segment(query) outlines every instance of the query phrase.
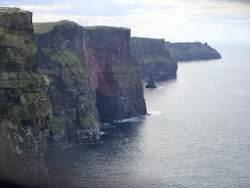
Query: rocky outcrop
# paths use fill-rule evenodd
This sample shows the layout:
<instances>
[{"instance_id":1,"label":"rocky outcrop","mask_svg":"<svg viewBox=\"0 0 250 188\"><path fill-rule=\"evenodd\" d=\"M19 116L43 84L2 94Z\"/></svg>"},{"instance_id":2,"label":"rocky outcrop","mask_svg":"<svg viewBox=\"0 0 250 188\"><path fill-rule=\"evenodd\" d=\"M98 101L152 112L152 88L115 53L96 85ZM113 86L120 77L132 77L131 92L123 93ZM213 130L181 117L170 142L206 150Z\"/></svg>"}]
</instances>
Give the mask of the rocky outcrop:
<instances>
[{"instance_id":1,"label":"rocky outcrop","mask_svg":"<svg viewBox=\"0 0 250 188\"><path fill-rule=\"evenodd\" d=\"M51 113L51 107L46 92L50 81L39 72L37 58L37 48L34 39L33 29L31 21L32 13L19 10L21 9L0 8L0 170L0 177L20 184L32 186L46 186L48 182L47 179L47 171L44 164L43 159L46 147L46 140Z\"/></svg>"},{"instance_id":2,"label":"rocky outcrop","mask_svg":"<svg viewBox=\"0 0 250 188\"><path fill-rule=\"evenodd\" d=\"M153 79L151 78L150 78L147 83L145 87L148 88L153 88L151 89L156 88L157 88L155 84Z\"/></svg>"},{"instance_id":3,"label":"rocky outcrop","mask_svg":"<svg viewBox=\"0 0 250 188\"><path fill-rule=\"evenodd\" d=\"M130 45L130 29L123 28L107 27L98 26L100 27L84 27L84 37L86 40L84 47L86 62L86 67L89 74L91 86L92 88L96 88L96 95L97 107L101 121L108 122L106 121L120 120L146 114L145 102L143 96L143 90L138 62L132 56Z\"/></svg>"},{"instance_id":4,"label":"rocky outcrop","mask_svg":"<svg viewBox=\"0 0 250 188\"><path fill-rule=\"evenodd\" d=\"M88 83L88 75L86 71L86 66L83 48L85 38L83 38L83 28L75 23L67 21L62 21L60 22L35 24L36 39L38 46L38 54L40 65L42 72L50 78L51 82L49 88L49 94L52 106L53 115L51 121L50 136L54 138L52 140L54 146L61 147L83 144L95 143L99 138L99 117L96 108L96 103L92 95L96 92L91 90Z\"/></svg>"},{"instance_id":5,"label":"rocky outcrop","mask_svg":"<svg viewBox=\"0 0 250 188\"><path fill-rule=\"evenodd\" d=\"M202 44L201 42L183 42L173 43L167 42L165 43L166 47L177 61L184 61L201 60L220 59L221 57L220 53L218 52L207 44L207 43Z\"/></svg>"},{"instance_id":6,"label":"rocky outcrop","mask_svg":"<svg viewBox=\"0 0 250 188\"><path fill-rule=\"evenodd\" d=\"M131 47L133 55L134 55L139 62L141 71L142 78L147 80L151 78L157 81L160 81L175 77L176 75L177 68L177 64L176 60L172 57L169 51L165 49L165 40L163 39L139 38L141 37L132 37L131 40Z\"/></svg>"}]
</instances>

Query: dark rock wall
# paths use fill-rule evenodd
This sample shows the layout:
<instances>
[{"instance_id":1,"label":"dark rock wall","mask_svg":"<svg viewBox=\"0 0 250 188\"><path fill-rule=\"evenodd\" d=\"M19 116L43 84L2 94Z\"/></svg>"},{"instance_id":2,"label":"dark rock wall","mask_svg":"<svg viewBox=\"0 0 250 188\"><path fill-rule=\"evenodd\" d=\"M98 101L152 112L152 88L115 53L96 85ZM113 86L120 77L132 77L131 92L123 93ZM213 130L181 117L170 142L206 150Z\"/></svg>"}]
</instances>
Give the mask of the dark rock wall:
<instances>
[{"instance_id":1,"label":"dark rock wall","mask_svg":"<svg viewBox=\"0 0 250 188\"><path fill-rule=\"evenodd\" d=\"M205 43L203 44L199 42L184 42L174 43L166 42L165 44L167 49L169 49L170 53L174 56L177 61L182 61L201 60L220 59L221 57L221 55L214 49L210 46Z\"/></svg>"},{"instance_id":2,"label":"dark rock wall","mask_svg":"<svg viewBox=\"0 0 250 188\"><path fill-rule=\"evenodd\" d=\"M107 121L120 120L146 114L145 102L143 96L143 90L140 73L138 62L133 57L131 53L130 42L130 30L125 28L105 27L99 26L101 27L84 27L84 37L86 41L84 47L86 62L86 67L90 80L90 87L96 89L96 93L97 109L98 109L101 121Z\"/></svg>"},{"instance_id":3,"label":"dark rock wall","mask_svg":"<svg viewBox=\"0 0 250 188\"><path fill-rule=\"evenodd\" d=\"M175 77L176 75L177 67L177 63L176 61L171 55L167 49L165 49L165 43L164 39L153 39L149 38L131 37L131 42L130 40L132 52L133 54L139 62L141 71L142 78L147 80L151 79L159 81L164 80Z\"/></svg>"},{"instance_id":4,"label":"dark rock wall","mask_svg":"<svg viewBox=\"0 0 250 188\"><path fill-rule=\"evenodd\" d=\"M96 103L91 98L87 75L85 68L85 63L83 47L84 42L82 27L72 22L67 22L63 21L54 23L54 26L49 32L47 28L45 32L41 32L53 23L35 26L36 32L36 39L38 46L38 55L41 69L43 73L49 77L51 81L49 89L49 94L52 106L53 114L50 131L53 137L54 145L60 147L64 147L70 145L86 144L96 142L99 138L99 125L98 120L99 116L95 107Z\"/></svg>"},{"instance_id":5,"label":"dark rock wall","mask_svg":"<svg viewBox=\"0 0 250 188\"><path fill-rule=\"evenodd\" d=\"M146 110L141 79L138 62L132 56L130 46L130 29L107 27L88 27L84 28L74 23L62 21L64 22L55 22L52 28L52 23L36 25L36 39L38 46L38 54L40 65L42 72L51 79L49 90L49 95L51 100L53 115L50 130L56 145L62 147L68 144L80 144L94 141L99 139L99 120L104 122L116 120L120 120L145 114Z\"/></svg>"},{"instance_id":6,"label":"dark rock wall","mask_svg":"<svg viewBox=\"0 0 250 188\"><path fill-rule=\"evenodd\" d=\"M43 159L46 147L46 141L51 113L51 107L46 93L49 83L48 79L39 72L37 58L37 48L34 39L33 29L31 21L32 17L32 13L19 10L20 9L12 9L0 8L0 177L21 184L33 186L46 186L48 182L47 179L47 171L44 164Z\"/></svg>"}]
</instances>

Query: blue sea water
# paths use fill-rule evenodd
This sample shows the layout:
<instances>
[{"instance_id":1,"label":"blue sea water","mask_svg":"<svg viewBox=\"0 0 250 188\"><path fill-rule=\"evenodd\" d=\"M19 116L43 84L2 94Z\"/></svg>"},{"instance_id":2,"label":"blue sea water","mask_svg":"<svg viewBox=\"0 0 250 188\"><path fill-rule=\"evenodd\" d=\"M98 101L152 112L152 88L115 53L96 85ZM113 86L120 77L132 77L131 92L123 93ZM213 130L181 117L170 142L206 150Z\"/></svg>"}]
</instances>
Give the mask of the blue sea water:
<instances>
[{"instance_id":1,"label":"blue sea water","mask_svg":"<svg viewBox=\"0 0 250 188\"><path fill-rule=\"evenodd\" d=\"M91 147L78 147L62 150L48 152L46 159L49 171L57 178L62 178L61 184L66 186L85 187L177 187L185 188L202 187L223 187L227 188L244 187L250 187L250 55L250 44L233 44L218 44L213 46L223 55L221 60L179 62L178 74L177 78L162 82L156 83L158 89L144 89L147 108L150 115L111 125L108 129L103 129L102 143Z\"/></svg>"}]
</instances>

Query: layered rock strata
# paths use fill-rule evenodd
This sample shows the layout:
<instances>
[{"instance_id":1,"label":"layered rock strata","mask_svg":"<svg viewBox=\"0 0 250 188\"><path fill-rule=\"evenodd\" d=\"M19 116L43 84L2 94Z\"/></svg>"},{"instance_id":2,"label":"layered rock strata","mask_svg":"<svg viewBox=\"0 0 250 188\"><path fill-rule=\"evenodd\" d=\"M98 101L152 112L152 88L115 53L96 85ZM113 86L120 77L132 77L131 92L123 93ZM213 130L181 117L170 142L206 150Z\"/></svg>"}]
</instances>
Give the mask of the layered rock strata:
<instances>
[{"instance_id":1,"label":"layered rock strata","mask_svg":"<svg viewBox=\"0 0 250 188\"><path fill-rule=\"evenodd\" d=\"M49 89L49 94L52 106L53 115L51 121L50 135L55 146L62 147L73 145L95 143L99 138L99 117L96 107L96 103L91 94L95 95L95 91L91 91L88 85L88 78L86 70L86 66L83 48L84 41L83 34L83 28L72 22L66 21L60 21L62 22L48 23L35 23L36 41L38 45L38 55L41 69L43 73L49 77L51 81Z\"/></svg>"},{"instance_id":2,"label":"layered rock strata","mask_svg":"<svg viewBox=\"0 0 250 188\"><path fill-rule=\"evenodd\" d=\"M183 42L173 43L167 42L165 43L166 47L177 61L184 61L201 60L220 59L221 57L220 53L218 52L206 43L202 44L201 42Z\"/></svg>"},{"instance_id":3,"label":"layered rock strata","mask_svg":"<svg viewBox=\"0 0 250 188\"><path fill-rule=\"evenodd\" d=\"M138 116L147 113L143 96L143 91L138 63L132 56L130 48L130 29L107 27L82 27L72 22L64 21L53 23L39 23L35 24L36 38L39 50L39 59L42 72L48 76L51 80L49 91L49 95L51 100L53 113L51 131L54 140L58 140L61 145L72 144L90 143L99 139L99 130L100 126L99 121L105 122Z\"/></svg>"},{"instance_id":4,"label":"layered rock strata","mask_svg":"<svg viewBox=\"0 0 250 188\"><path fill-rule=\"evenodd\" d=\"M0 8L0 177L19 184L42 187L47 185L47 171L44 164L43 159L46 147L46 141L51 113L51 109L50 102L47 96L46 92L49 84L49 80L41 74L38 68L37 55L37 48L34 40L34 36L32 24L32 13L15 8Z\"/></svg>"},{"instance_id":5,"label":"layered rock strata","mask_svg":"<svg viewBox=\"0 0 250 188\"><path fill-rule=\"evenodd\" d=\"M96 88L96 94L97 108L100 116L100 120L104 122L129 118L146 114L146 109L143 94L143 90L139 65L135 58L132 55L130 45L130 30L131 29L99 26L100 27L84 27L84 37L86 40L84 47L86 62L86 68L90 78L91 87Z\"/></svg>"},{"instance_id":6,"label":"layered rock strata","mask_svg":"<svg viewBox=\"0 0 250 188\"><path fill-rule=\"evenodd\" d=\"M140 37L131 37L131 47L133 55L134 55L139 62L141 71L142 78L147 80L152 79L158 81L160 81L175 77L176 76L177 68L177 63L175 59L171 56L170 52L166 49L165 48L165 40L163 39L142 38Z\"/></svg>"}]
</instances>

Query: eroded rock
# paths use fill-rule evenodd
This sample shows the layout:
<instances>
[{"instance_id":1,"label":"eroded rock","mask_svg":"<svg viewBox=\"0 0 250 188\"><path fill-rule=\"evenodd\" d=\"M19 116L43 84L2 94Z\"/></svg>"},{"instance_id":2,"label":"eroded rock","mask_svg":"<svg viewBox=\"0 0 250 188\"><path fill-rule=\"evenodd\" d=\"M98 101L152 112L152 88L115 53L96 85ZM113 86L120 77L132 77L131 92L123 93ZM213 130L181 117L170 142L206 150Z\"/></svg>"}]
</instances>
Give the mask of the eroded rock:
<instances>
[{"instance_id":1,"label":"eroded rock","mask_svg":"<svg viewBox=\"0 0 250 188\"><path fill-rule=\"evenodd\" d=\"M18 9L6 8L0 8L0 170L0 177L16 183L32 186L44 186L48 185L47 172L43 159L46 147L46 141L51 114L51 106L46 93L49 81L46 77L41 74L38 68L37 55L37 48L34 39L33 29L31 21L32 17L32 13Z\"/></svg>"}]
</instances>

